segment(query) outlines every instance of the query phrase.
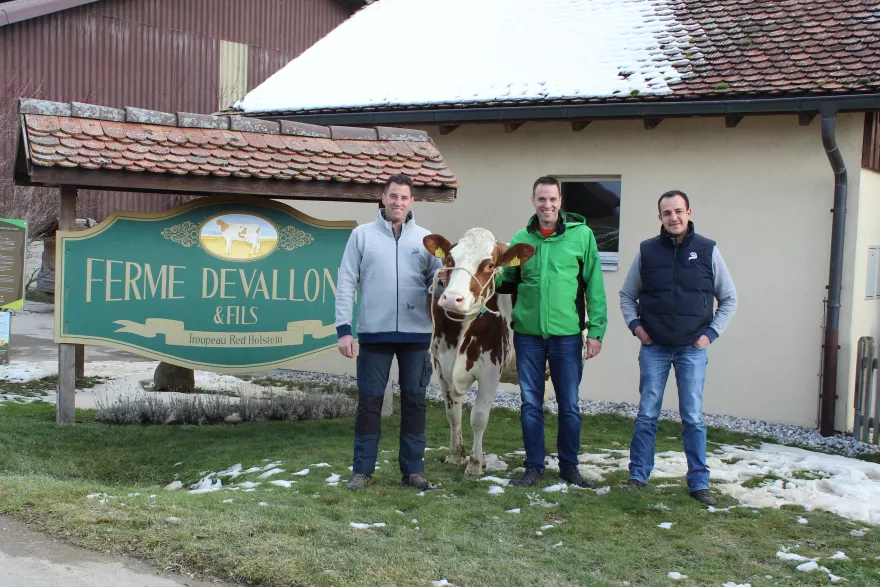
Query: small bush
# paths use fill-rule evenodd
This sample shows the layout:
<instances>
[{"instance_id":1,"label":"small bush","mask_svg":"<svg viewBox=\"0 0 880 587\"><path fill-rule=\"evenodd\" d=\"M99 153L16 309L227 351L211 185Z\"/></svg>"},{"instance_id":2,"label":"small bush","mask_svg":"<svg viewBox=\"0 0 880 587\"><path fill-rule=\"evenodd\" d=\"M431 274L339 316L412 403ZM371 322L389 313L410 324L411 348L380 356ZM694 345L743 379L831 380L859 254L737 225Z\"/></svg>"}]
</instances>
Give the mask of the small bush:
<instances>
[{"instance_id":1,"label":"small bush","mask_svg":"<svg viewBox=\"0 0 880 587\"><path fill-rule=\"evenodd\" d=\"M226 417L236 413L245 421L282 420L309 420L328 419L353 416L356 408L355 401L343 393L307 393L292 391L288 393L266 395L262 397L246 396L239 399L221 395L173 396L166 399L155 394L139 394L119 397L114 402L106 402L99 399L96 420L106 423L123 425L177 423L196 425L223 423Z\"/></svg>"}]
</instances>

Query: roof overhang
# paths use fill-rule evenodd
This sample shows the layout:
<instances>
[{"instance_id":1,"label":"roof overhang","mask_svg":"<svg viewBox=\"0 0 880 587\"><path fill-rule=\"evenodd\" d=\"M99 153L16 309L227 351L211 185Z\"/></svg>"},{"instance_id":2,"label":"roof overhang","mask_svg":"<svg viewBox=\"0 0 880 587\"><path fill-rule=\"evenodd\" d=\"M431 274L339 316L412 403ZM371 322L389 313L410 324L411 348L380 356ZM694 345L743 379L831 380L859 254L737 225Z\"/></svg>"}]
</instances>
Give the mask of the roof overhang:
<instances>
[{"instance_id":1,"label":"roof overhang","mask_svg":"<svg viewBox=\"0 0 880 587\"><path fill-rule=\"evenodd\" d=\"M434 125L458 125L472 123L520 123L536 121L583 121L619 119L649 119L683 117L715 117L757 115L775 115L817 113L880 111L880 94L847 95L746 99L715 101L649 101L608 103L535 105L531 106L439 108L415 108L403 110L359 110L346 112L300 113L254 113L262 119L284 119L319 124L372 125L379 124Z\"/></svg>"},{"instance_id":2,"label":"roof overhang","mask_svg":"<svg viewBox=\"0 0 880 587\"><path fill-rule=\"evenodd\" d=\"M19 120L13 181L16 185L172 194L202 195L233 194L282 199L303 199L348 202L379 202L386 179L402 172L412 179L414 197L429 202L454 202L459 183L426 132L397 128L358 128L335 125L330 127L236 117L157 112L128 107L124 110L86 104L22 100L19 105Z\"/></svg>"},{"instance_id":3,"label":"roof overhang","mask_svg":"<svg viewBox=\"0 0 880 587\"><path fill-rule=\"evenodd\" d=\"M17 0L0 5L0 27L62 11L98 1L99 0ZM336 0L353 12L370 3L373 0Z\"/></svg>"},{"instance_id":4,"label":"roof overhang","mask_svg":"<svg viewBox=\"0 0 880 587\"><path fill-rule=\"evenodd\" d=\"M0 5L0 27L31 19L91 3L99 0L17 0Z\"/></svg>"}]
</instances>

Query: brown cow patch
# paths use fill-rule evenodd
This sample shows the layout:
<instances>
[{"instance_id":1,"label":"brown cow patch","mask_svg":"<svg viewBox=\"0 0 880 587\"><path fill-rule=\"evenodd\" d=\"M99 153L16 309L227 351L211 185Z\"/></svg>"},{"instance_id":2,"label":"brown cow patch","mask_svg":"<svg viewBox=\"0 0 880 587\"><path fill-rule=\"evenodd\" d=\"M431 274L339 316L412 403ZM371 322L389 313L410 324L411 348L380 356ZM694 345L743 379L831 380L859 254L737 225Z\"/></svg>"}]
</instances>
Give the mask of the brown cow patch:
<instances>
[{"instance_id":1,"label":"brown cow patch","mask_svg":"<svg viewBox=\"0 0 880 587\"><path fill-rule=\"evenodd\" d=\"M478 360L484 353L489 352L492 363L501 366L509 354L509 328L507 322L503 317L487 312L473 321L465 334L467 342L466 347L462 349L467 358L466 370L471 371ZM486 305L487 309L497 311L498 309L496 298L492 297Z\"/></svg>"}]
</instances>

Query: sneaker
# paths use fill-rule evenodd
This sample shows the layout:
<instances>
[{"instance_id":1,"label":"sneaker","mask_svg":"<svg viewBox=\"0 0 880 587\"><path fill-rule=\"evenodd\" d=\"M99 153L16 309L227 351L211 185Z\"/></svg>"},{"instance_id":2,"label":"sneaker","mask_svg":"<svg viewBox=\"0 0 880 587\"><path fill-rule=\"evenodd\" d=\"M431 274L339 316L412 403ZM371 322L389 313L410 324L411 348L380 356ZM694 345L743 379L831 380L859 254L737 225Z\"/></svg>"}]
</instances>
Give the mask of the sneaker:
<instances>
[{"instance_id":1,"label":"sneaker","mask_svg":"<svg viewBox=\"0 0 880 587\"><path fill-rule=\"evenodd\" d=\"M530 487L544 474L532 468L527 468L520 479L512 481L509 485L515 487Z\"/></svg>"},{"instance_id":2,"label":"sneaker","mask_svg":"<svg viewBox=\"0 0 880 587\"><path fill-rule=\"evenodd\" d=\"M716 499L711 495L708 489L700 489L702 490L691 491L690 496L695 499L706 505L711 506L715 506L717 503Z\"/></svg>"},{"instance_id":3,"label":"sneaker","mask_svg":"<svg viewBox=\"0 0 880 587\"><path fill-rule=\"evenodd\" d=\"M370 475L359 473L354 473L350 480L344 485L344 488L356 491L373 484L374 482L372 475Z\"/></svg>"},{"instance_id":4,"label":"sneaker","mask_svg":"<svg viewBox=\"0 0 880 587\"><path fill-rule=\"evenodd\" d=\"M597 485L584 479L577 468L573 468L560 473L560 478L565 481L581 488L586 488L595 489Z\"/></svg>"},{"instance_id":5,"label":"sneaker","mask_svg":"<svg viewBox=\"0 0 880 587\"><path fill-rule=\"evenodd\" d=\"M407 475L402 475L401 487L413 487L422 491L434 489L435 487L419 473Z\"/></svg>"},{"instance_id":6,"label":"sneaker","mask_svg":"<svg viewBox=\"0 0 880 587\"><path fill-rule=\"evenodd\" d=\"M630 478L627 483L622 487L629 491L638 491L646 487L648 483L645 483L637 479Z\"/></svg>"}]
</instances>

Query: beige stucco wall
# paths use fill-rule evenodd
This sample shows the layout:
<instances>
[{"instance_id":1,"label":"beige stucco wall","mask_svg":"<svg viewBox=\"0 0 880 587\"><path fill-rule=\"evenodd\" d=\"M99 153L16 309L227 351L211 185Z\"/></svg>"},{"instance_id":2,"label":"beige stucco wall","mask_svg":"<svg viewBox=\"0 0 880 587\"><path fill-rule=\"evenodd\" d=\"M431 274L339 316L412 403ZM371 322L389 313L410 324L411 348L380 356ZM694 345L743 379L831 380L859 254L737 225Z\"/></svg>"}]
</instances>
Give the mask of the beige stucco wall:
<instances>
[{"instance_id":1,"label":"beige stucco wall","mask_svg":"<svg viewBox=\"0 0 880 587\"><path fill-rule=\"evenodd\" d=\"M827 282L833 178L822 145L818 118L808 127L799 127L795 116L781 117L746 117L737 128L725 128L723 119L669 119L647 132L640 121L595 122L582 132L572 132L566 123L527 123L512 134L504 133L500 124L462 126L446 137L428 128L442 154L461 182L456 204L415 204L417 221L454 241L468 228L481 225L506 240L524 224L532 211L528 200L533 179L544 174L620 176L622 181L620 269L604 273L609 309L609 327L602 354L587 363L581 390L582 396L601 400L638 402L638 343L625 326L619 308L619 289L640 241L659 232L655 201L664 190L681 189L691 196L696 230L716 240L739 290L739 308L727 332L710 349L704 412L816 426L824 291ZM841 115L838 124L838 138L851 174L850 201L857 202L862 123L861 115ZM324 218L370 220L376 214L374 205L309 204L297 206L307 213ZM301 364L301 368L353 372L353 362L330 357ZM845 301L842 316L842 365L849 365L851 304ZM671 374L664 407L676 407L677 398ZM851 242L845 267L851 272L855 242ZM849 207L850 227L857 211ZM852 275L843 285L852 292ZM850 376L842 367L841 380Z\"/></svg>"},{"instance_id":2,"label":"beige stucco wall","mask_svg":"<svg viewBox=\"0 0 880 587\"><path fill-rule=\"evenodd\" d=\"M856 351L858 339L863 336L873 336L876 345L880 346L880 299L866 299L868 250L868 246L880 246L880 173L869 170L861 170L859 188L855 195L855 201L851 201L848 206L849 211L858 210L854 219L851 213L847 219L853 218L852 227L847 229L853 232L855 245L851 254L854 260L850 266L852 271L845 271L844 275L851 275L853 279L851 324L847 344L851 351L842 366L847 379L841 383L846 399L845 404L839 406L838 427L845 426L847 430L852 430L854 411L854 390L857 361Z\"/></svg>"}]
</instances>

